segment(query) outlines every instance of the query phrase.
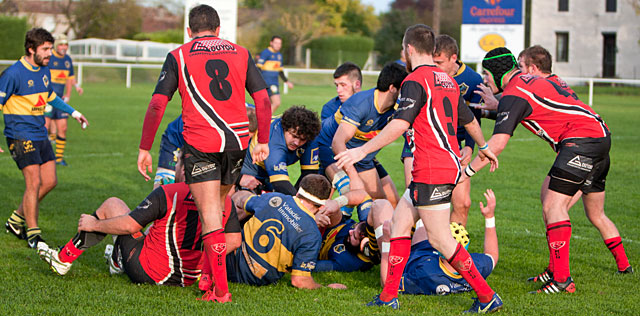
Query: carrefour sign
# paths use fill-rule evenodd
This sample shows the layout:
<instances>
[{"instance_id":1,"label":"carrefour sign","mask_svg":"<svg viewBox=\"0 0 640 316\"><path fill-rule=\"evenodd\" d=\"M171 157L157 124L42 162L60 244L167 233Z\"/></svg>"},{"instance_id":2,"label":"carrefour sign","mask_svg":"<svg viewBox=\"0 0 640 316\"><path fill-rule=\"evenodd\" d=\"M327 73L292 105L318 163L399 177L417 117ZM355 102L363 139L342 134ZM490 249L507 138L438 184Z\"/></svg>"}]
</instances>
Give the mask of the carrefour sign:
<instances>
[{"instance_id":1,"label":"carrefour sign","mask_svg":"<svg viewBox=\"0 0 640 316\"><path fill-rule=\"evenodd\" d=\"M462 24L523 24L523 0L463 0L463 11Z\"/></svg>"}]
</instances>

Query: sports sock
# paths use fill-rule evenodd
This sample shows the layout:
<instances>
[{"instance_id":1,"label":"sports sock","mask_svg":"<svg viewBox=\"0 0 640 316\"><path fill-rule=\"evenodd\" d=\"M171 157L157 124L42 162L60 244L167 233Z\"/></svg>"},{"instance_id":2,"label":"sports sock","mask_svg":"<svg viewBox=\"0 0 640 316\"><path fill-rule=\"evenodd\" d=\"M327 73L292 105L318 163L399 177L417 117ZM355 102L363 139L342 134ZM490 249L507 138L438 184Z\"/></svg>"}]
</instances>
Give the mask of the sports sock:
<instances>
[{"instance_id":1,"label":"sports sock","mask_svg":"<svg viewBox=\"0 0 640 316\"><path fill-rule=\"evenodd\" d=\"M218 229L202 236L206 255L210 265L213 278L215 285L215 292L216 296L223 296L228 292L228 288L226 266L226 241L223 229Z\"/></svg>"},{"instance_id":2,"label":"sports sock","mask_svg":"<svg viewBox=\"0 0 640 316\"><path fill-rule=\"evenodd\" d=\"M459 243L458 243L455 251L452 257L448 261L456 270L469 284L474 290L478 296L479 301L482 303L489 303L495 293L490 287L477 269L468 251Z\"/></svg>"},{"instance_id":3,"label":"sports sock","mask_svg":"<svg viewBox=\"0 0 640 316\"><path fill-rule=\"evenodd\" d=\"M49 137L50 142L54 142L55 145L55 141L57 136L55 133L51 133L50 132Z\"/></svg>"},{"instance_id":4,"label":"sports sock","mask_svg":"<svg viewBox=\"0 0 640 316\"><path fill-rule=\"evenodd\" d=\"M62 161L64 154L66 143L66 138L64 138L57 136L56 141L56 162L58 162Z\"/></svg>"},{"instance_id":5,"label":"sports sock","mask_svg":"<svg viewBox=\"0 0 640 316\"><path fill-rule=\"evenodd\" d=\"M571 233L572 232L571 223L569 220L552 223L547 225L548 243L552 256L551 256L553 268L553 279L559 282L565 282L570 275L569 253Z\"/></svg>"},{"instance_id":6,"label":"sports sock","mask_svg":"<svg viewBox=\"0 0 640 316\"><path fill-rule=\"evenodd\" d=\"M31 227L33 228L28 228L26 233L28 241L36 237L41 235L41 229L38 227Z\"/></svg>"},{"instance_id":7,"label":"sports sock","mask_svg":"<svg viewBox=\"0 0 640 316\"><path fill-rule=\"evenodd\" d=\"M24 227L25 225L25 218L21 215L17 213L17 210L14 210L8 220L8 224L9 223L16 226L20 226Z\"/></svg>"},{"instance_id":8,"label":"sports sock","mask_svg":"<svg viewBox=\"0 0 640 316\"><path fill-rule=\"evenodd\" d=\"M383 301L388 301L398 296L398 289L400 281L410 253L411 243L411 237L409 236L393 238L390 241L390 250L389 254L387 275L384 286L379 298Z\"/></svg>"},{"instance_id":9,"label":"sports sock","mask_svg":"<svg viewBox=\"0 0 640 316\"><path fill-rule=\"evenodd\" d=\"M550 246L549 245L549 235L547 230L545 233L547 241L548 248L549 254L549 262L547 270L553 272L554 268L553 261L553 252Z\"/></svg>"},{"instance_id":10,"label":"sports sock","mask_svg":"<svg viewBox=\"0 0 640 316\"><path fill-rule=\"evenodd\" d=\"M622 271L626 269L626 268L630 266L628 259L625 252L621 237L617 235L617 237L610 238L604 241L606 245L613 255L617 265L618 271Z\"/></svg>"},{"instance_id":11,"label":"sports sock","mask_svg":"<svg viewBox=\"0 0 640 316\"><path fill-rule=\"evenodd\" d=\"M371 197L367 194L366 198L361 203L357 205L356 210L358 215L358 219L361 221L366 221L369 213L371 209L373 201Z\"/></svg>"},{"instance_id":12,"label":"sports sock","mask_svg":"<svg viewBox=\"0 0 640 316\"><path fill-rule=\"evenodd\" d=\"M366 222L365 227L366 237L369 239L368 246L371 252L379 252L379 248L378 243L376 238L375 229L367 223Z\"/></svg>"},{"instance_id":13,"label":"sports sock","mask_svg":"<svg viewBox=\"0 0 640 316\"><path fill-rule=\"evenodd\" d=\"M85 250L101 242L107 234L96 232L91 232L81 231L76 234L59 252L59 259L63 262L72 262L78 258ZM99 219L95 212L91 215Z\"/></svg>"}]
</instances>

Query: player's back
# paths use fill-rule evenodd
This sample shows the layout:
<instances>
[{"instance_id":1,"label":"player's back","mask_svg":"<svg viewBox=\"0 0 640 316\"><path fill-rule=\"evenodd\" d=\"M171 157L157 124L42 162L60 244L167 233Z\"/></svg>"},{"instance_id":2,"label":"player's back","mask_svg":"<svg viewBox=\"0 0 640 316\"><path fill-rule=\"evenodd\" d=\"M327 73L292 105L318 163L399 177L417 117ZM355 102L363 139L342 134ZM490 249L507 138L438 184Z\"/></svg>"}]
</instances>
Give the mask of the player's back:
<instances>
[{"instance_id":1,"label":"player's back","mask_svg":"<svg viewBox=\"0 0 640 316\"><path fill-rule=\"evenodd\" d=\"M454 79L434 66L423 65L417 68L404 79L403 85L409 82L414 82L420 85L424 92L425 105L413 105L422 107L415 119L412 126L413 130L413 141L408 142L414 144L413 178L415 182L434 184L455 183L457 176L456 171L460 169L458 157L460 155L457 142L456 131L458 124L458 108L460 96L458 86ZM401 94L400 99L404 98Z\"/></svg>"},{"instance_id":2,"label":"player's back","mask_svg":"<svg viewBox=\"0 0 640 316\"><path fill-rule=\"evenodd\" d=\"M245 204L246 210L254 213L253 217L244 225L241 251L236 254L239 261L237 275L240 282L258 285L264 285L277 282L285 272L292 271L298 275L310 275L310 271L314 268L321 242L321 236L316 224L314 215L303 206L298 198L280 193L269 193L259 196L252 196Z\"/></svg>"},{"instance_id":3,"label":"player's back","mask_svg":"<svg viewBox=\"0 0 640 316\"><path fill-rule=\"evenodd\" d=\"M205 36L196 38L169 53L175 58L178 69L179 77L178 88L182 98L184 129L183 135L186 142L202 152L217 152L246 149L249 139L248 120L245 108L245 88L247 84L248 68L252 62L249 53L245 48L214 36Z\"/></svg>"},{"instance_id":4,"label":"player's back","mask_svg":"<svg viewBox=\"0 0 640 316\"><path fill-rule=\"evenodd\" d=\"M551 74L545 78L555 83L574 97L578 98L577 94L572 89L568 84L568 83L561 78L555 74Z\"/></svg>"},{"instance_id":5,"label":"player's back","mask_svg":"<svg viewBox=\"0 0 640 316\"><path fill-rule=\"evenodd\" d=\"M327 102L327 103L323 105L321 112L321 118L322 122L323 120L332 116L336 113L342 104L342 103L339 98L340 97L335 97Z\"/></svg>"},{"instance_id":6,"label":"player's back","mask_svg":"<svg viewBox=\"0 0 640 316\"><path fill-rule=\"evenodd\" d=\"M550 80L528 74L518 74L506 86L503 95L504 100L499 106L498 112L504 112L500 105L516 102L526 102L530 108L521 122L529 130L550 143L554 147L563 140L569 138L582 138L586 137L599 138L609 135L608 127L597 113L590 107L556 83Z\"/></svg>"}]
</instances>

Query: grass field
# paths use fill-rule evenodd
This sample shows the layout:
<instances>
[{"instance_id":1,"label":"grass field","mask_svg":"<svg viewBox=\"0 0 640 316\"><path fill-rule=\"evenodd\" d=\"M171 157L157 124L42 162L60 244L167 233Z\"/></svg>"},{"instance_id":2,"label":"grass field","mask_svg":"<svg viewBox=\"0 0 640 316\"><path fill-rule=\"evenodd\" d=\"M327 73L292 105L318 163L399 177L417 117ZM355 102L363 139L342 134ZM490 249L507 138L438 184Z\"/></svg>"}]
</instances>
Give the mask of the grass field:
<instances>
[{"instance_id":1,"label":"grass field","mask_svg":"<svg viewBox=\"0 0 640 316\"><path fill-rule=\"evenodd\" d=\"M416 314L457 314L471 305L471 293L440 297L400 296L400 311L363 307L380 290L377 267L367 272L343 273L320 273L313 276L321 283L341 282L349 287L343 291L326 288L314 291L298 290L292 287L287 275L279 284L260 288L230 283L234 303L221 305L195 301L200 294L196 287L176 288L131 284L126 276L110 276L102 256L107 239L81 256L66 277L55 276L25 243L8 234L0 234L0 295L3 301L2 314L26 315L37 314L69 315L103 314L110 315L150 314L169 315L183 314L248 315L305 315ZM577 292L571 295L537 296L526 294L538 287L523 280L541 271L548 261L539 198L539 187L554 158L554 154L544 142L522 128L518 128L508 147L500 157L500 168L494 175L482 170L472 181L472 207L468 226L472 240L469 251L481 252L482 248L483 224L477 205L483 189L492 188L499 199L496 214L500 248L500 261L487 282L504 298L505 306L501 313L511 314L586 315L636 315L640 309L638 274L617 276L615 263L597 231L587 220L580 204L572 209L572 274L577 285ZM66 157L69 167L58 167L58 186L43 201L40 208L40 226L49 245L63 245L74 235L80 213L92 213L109 196L119 196L133 209L150 191L153 184L143 181L136 168L137 149L140 138L142 122L153 87L152 83L134 81L133 89L125 89L123 82L85 82L85 96L72 96L72 105L84 113L91 125L83 132L75 121L70 121ZM636 90L607 88L595 96L595 110L601 114L613 132L612 165L608 178L606 211L621 232L631 264L640 269L640 226L639 135L636 124L640 113L640 97ZM24 184L21 174L6 151L0 155L0 219L3 223L20 202ZM335 95L328 78L308 79L308 85L300 84L283 98L283 105L304 104L318 111L324 102ZM403 187L403 173L399 158L402 143L397 142L383 149L379 157L392 176L399 189ZM152 151L156 160L161 130L179 114L177 96L169 105ZM493 123L485 120L484 133L489 138ZM371 87L375 80L366 78L364 87ZM578 89L578 94L586 96L586 90ZM7 151L4 140L0 146Z\"/></svg>"}]
</instances>

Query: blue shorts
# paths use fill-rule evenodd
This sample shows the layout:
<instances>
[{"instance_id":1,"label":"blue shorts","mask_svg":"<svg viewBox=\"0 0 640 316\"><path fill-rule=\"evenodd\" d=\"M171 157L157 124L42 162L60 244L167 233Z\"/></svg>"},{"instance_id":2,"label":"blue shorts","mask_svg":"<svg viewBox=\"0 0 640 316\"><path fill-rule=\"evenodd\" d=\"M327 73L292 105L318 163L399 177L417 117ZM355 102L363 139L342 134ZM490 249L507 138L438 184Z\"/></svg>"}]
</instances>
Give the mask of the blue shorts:
<instances>
[{"instance_id":1,"label":"blue shorts","mask_svg":"<svg viewBox=\"0 0 640 316\"><path fill-rule=\"evenodd\" d=\"M279 95L280 94L279 89L279 85L278 83L272 84L274 83L270 84L268 82L267 86L268 85L267 91L269 96L275 95Z\"/></svg>"},{"instance_id":2,"label":"blue shorts","mask_svg":"<svg viewBox=\"0 0 640 316\"><path fill-rule=\"evenodd\" d=\"M47 117L54 120L65 119L69 118L69 114L61 110L54 107L52 107L52 110L44 113L45 117Z\"/></svg>"},{"instance_id":3,"label":"blue shorts","mask_svg":"<svg viewBox=\"0 0 640 316\"><path fill-rule=\"evenodd\" d=\"M49 140L34 141L30 140L19 140L6 137L6 141L11 155L20 170L29 165L41 165L56 158Z\"/></svg>"},{"instance_id":4,"label":"blue shorts","mask_svg":"<svg viewBox=\"0 0 640 316\"><path fill-rule=\"evenodd\" d=\"M357 172L361 172L376 168L381 175L380 170L386 175L388 174L375 158L375 155L370 154L362 160L355 164L354 167L356 168ZM324 170L330 165L336 162L334 158L334 154L331 148L327 146L319 145L319 154L320 170L320 174L323 174ZM382 174L379 178L383 178ZM381 170L377 168L380 166Z\"/></svg>"}]
</instances>

